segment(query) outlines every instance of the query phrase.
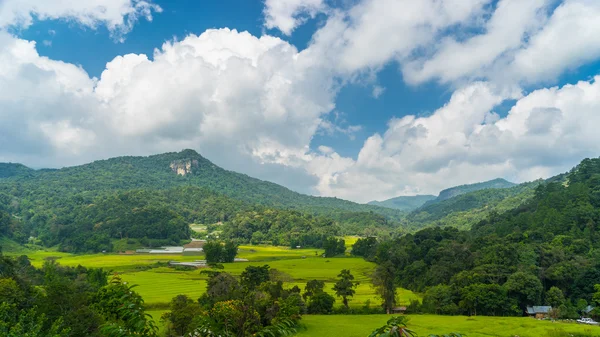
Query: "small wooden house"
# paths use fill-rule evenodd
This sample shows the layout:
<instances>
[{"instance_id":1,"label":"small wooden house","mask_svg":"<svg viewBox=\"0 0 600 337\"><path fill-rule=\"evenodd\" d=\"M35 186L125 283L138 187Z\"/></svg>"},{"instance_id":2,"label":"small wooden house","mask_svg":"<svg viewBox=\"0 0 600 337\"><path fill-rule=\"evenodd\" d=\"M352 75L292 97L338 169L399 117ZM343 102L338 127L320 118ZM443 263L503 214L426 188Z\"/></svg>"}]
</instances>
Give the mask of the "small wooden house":
<instances>
[{"instance_id":1,"label":"small wooden house","mask_svg":"<svg viewBox=\"0 0 600 337\"><path fill-rule=\"evenodd\" d=\"M534 318L539 319L543 319L549 317L549 313L552 309L552 307L550 306L528 306L526 312L528 316Z\"/></svg>"}]
</instances>

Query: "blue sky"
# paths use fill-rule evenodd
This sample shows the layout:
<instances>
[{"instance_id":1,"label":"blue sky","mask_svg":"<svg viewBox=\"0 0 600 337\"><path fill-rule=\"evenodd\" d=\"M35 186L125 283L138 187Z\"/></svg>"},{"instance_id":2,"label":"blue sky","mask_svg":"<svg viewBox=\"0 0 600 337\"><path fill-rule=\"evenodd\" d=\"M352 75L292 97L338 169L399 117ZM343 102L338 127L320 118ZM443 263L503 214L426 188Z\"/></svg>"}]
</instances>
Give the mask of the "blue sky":
<instances>
[{"instance_id":1,"label":"blue sky","mask_svg":"<svg viewBox=\"0 0 600 337\"><path fill-rule=\"evenodd\" d=\"M15 31L16 35L24 39L36 41L40 55L82 66L90 76L99 77L109 61L116 56L130 53L152 55L155 48L159 48L164 42L176 39L182 39L191 34L199 35L208 29L227 27L241 31L247 31L256 36L268 34L280 37L288 41L300 50L306 48L316 30L324 24L326 17L322 15L310 19L290 36L286 36L276 29L266 29L263 24L263 13L264 5L262 1L225 0L221 1L197 1L189 0L167 1L154 1L163 9L162 13L154 16L152 22L140 21L122 43L115 42L110 36L107 28L90 29L66 20L41 21L24 30ZM427 83L420 85L406 85L396 63L388 63L377 75L376 85L386 88L380 97L374 98L372 84L358 83L348 84L341 89L335 101L337 118L333 112L329 119L341 121L342 126L360 125L361 129L353 135L318 133L311 144L314 149L321 144L332 147L343 156L356 157L366 138L377 132L385 132L389 118L413 114L429 114L444 104L452 94L449 86Z\"/></svg>"},{"instance_id":2,"label":"blue sky","mask_svg":"<svg viewBox=\"0 0 600 337\"><path fill-rule=\"evenodd\" d=\"M0 59L6 60L0 70L0 137L0 161L18 161L34 167L61 167L119 155L142 155L193 148L221 166L275 182L304 193L340 197L362 202L402 195L433 193L451 186L502 177L519 183L564 172L584 158L599 156L600 140L593 127L600 104L600 89L595 78L600 72L600 3L590 0L452 0L415 2L406 0L253 0L191 1L85 0L54 3L37 0L6 0L0 11Z\"/></svg>"}]
</instances>

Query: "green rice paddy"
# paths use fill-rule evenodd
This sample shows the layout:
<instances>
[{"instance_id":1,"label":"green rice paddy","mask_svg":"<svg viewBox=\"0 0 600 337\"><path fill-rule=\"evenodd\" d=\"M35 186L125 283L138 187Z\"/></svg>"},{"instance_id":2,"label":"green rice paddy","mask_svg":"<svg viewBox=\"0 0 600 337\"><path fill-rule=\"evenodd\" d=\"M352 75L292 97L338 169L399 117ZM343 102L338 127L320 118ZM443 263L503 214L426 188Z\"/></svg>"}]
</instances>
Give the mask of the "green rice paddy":
<instances>
[{"instance_id":1,"label":"green rice paddy","mask_svg":"<svg viewBox=\"0 0 600 337\"><path fill-rule=\"evenodd\" d=\"M150 308L155 308L149 312L161 328L160 316L166 309L171 299L177 295L185 294L196 300L206 291L206 277L197 270L176 270L156 263L172 261L191 261L202 259L202 256L133 254L130 255L110 254L77 255L47 250L22 249L18 251L10 250L6 254L16 255L27 254L34 266L41 266L46 258L55 258L62 265L73 266L100 267L119 273L123 280L137 285L136 289L143 297ZM284 247L262 246L241 246L238 256L249 261L224 264L225 271L238 276L249 265L268 265L273 268L290 275L293 280L286 283L286 287L297 285L302 288L308 280L315 279L326 281L326 290L333 295L332 287L339 272L343 269L349 269L360 283L350 303L351 307L362 307L368 300L374 308L380 302L371 286L370 276L376 265L354 257L321 258L322 250L310 249L291 249ZM574 336L600 336L600 327L584 326L572 323L555 323L527 318L511 317L467 317L457 316L411 315L409 326L421 336L453 332L459 332L469 337L497 336L544 337L560 337L578 333ZM302 321L303 328L297 333L297 337L328 336L360 337L367 336L374 329L384 324L391 316L383 315L304 315ZM398 289L399 304L407 304L412 300L421 300L419 295L404 289ZM339 298L335 305L341 305ZM345 238L347 242L353 238Z\"/></svg>"},{"instance_id":2,"label":"green rice paddy","mask_svg":"<svg viewBox=\"0 0 600 337\"><path fill-rule=\"evenodd\" d=\"M600 327L578 325L573 323L553 323L549 321L541 321L525 317L488 317L480 316L476 317L454 316L419 315L409 315L409 328L415 331L420 336L427 336L431 334L441 334L453 332L458 332L469 337L487 337L491 336L508 337L555 337L578 333L591 336L600 336ZM304 327L296 336L301 337L334 336L355 337L365 337L376 328L383 325L391 316L383 315L306 315L301 319Z\"/></svg>"}]
</instances>

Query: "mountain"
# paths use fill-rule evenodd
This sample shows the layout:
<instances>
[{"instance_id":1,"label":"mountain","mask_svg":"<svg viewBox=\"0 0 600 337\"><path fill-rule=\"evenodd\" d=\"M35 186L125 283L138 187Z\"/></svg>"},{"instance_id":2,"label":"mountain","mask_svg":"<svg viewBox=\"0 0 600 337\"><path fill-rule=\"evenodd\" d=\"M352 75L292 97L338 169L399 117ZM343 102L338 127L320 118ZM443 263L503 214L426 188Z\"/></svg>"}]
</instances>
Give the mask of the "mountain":
<instances>
[{"instance_id":1,"label":"mountain","mask_svg":"<svg viewBox=\"0 0 600 337\"><path fill-rule=\"evenodd\" d=\"M429 202L428 204L440 202L462 194L485 189L498 189L509 188L517 185L513 183L501 178L479 183L462 185L446 189L440 192L438 197L434 200Z\"/></svg>"},{"instance_id":2,"label":"mountain","mask_svg":"<svg viewBox=\"0 0 600 337\"><path fill-rule=\"evenodd\" d=\"M251 203L284 208L304 210L316 214L336 213L341 211L360 212L371 212L398 219L402 216L401 212L381 207L356 203L337 198L309 196L292 191L279 185L220 168L193 150L184 150L178 153L168 153L144 157L127 156L98 161L88 164L56 170L39 170L30 175L14 175L9 181L18 182L23 186L28 186L35 189L41 187L53 193L86 193L93 194L100 191L142 189L164 189L182 186L194 186L203 187L226 196Z\"/></svg>"},{"instance_id":3,"label":"mountain","mask_svg":"<svg viewBox=\"0 0 600 337\"><path fill-rule=\"evenodd\" d=\"M35 171L21 164L9 163L0 163L0 179L13 177L18 176L28 176L34 173Z\"/></svg>"},{"instance_id":4,"label":"mountain","mask_svg":"<svg viewBox=\"0 0 600 337\"><path fill-rule=\"evenodd\" d=\"M409 212L416 209L420 207L428 201L432 200L437 197L433 195L417 195L413 196L402 196L389 199L382 201L372 201L367 204L372 205L384 207L401 210L402 211Z\"/></svg>"},{"instance_id":5,"label":"mountain","mask_svg":"<svg viewBox=\"0 0 600 337\"><path fill-rule=\"evenodd\" d=\"M450 226L462 229L468 229L474 224L482 220L493 212L500 213L510 210L519 206L534 196L535 188L544 182L542 179L537 181L524 183L507 188L488 188L464 193L433 203L427 203L407 215L406 220L410 228L421 228L435 225L443 227Z\"/></svg>"},{"instance_id":6,"label":"mountain","mask_svg":"<svg viewBox=\"0 0 600 337\"><path fill-rule=\"evenodd\" d=\"M235 219L236 231L228 231L232 236L245 242L251 240L253 232L263 232L263 239L288 245L292 236L307 235L302 243L321 242L324 235L362 234L366 228L379 229L397 227L404 213L398 210L356 203L336 198L313 197L294 192L282 186L223 169L192 150L185 150L177 153L168 153L144 157L127 156L97 161L84 165L54 170L32 170L20 165L11 164L3 165L5 178L0 179L0 209L6 213L0 226L0 235L6 235L18 241L26 241L31 235L47 246L60 245L61 249L69 251L91 251L110 250L112 239L142 238L151 244L176 244L179 240L189 238L189 223L211 224L221 223L229 227Z\"/></svg>"}]
</instances>

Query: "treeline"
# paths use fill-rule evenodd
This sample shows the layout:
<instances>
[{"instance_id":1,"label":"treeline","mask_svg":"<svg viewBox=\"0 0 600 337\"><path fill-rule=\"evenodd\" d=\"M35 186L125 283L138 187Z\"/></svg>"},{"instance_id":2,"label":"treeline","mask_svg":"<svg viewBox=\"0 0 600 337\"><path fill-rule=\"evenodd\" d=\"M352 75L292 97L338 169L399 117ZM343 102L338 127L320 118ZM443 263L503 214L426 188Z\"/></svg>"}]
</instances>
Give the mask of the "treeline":
<instances>
[{"instance_id":1,"label":"treeline","mask_svg":"<svg viewBox=\"0 0 600 337\"><path fill-rule=\"evenodd\" d=\"M364 256L393 272L396 284L424 294L422 311L450 314L522 315L526 307L532 305L553 305L557 317L577 317L588 304L596 304L600 297L594 298L594 284L600 284L600 188L600 159L586 159L568 174L566 182L551 182L539 185L535 190L533 198L515 209L501 214L493 213L468 231L460 231L454 228L429 228L388 241L378 242L372 238L360 240L355 245L354 254Z\"/></svg>"},{"instance_id":2,"label":"treeline","mask_svg":"<svg viewBox=\"0 0 600 337\"><path fill-rule=\"evenodd\" d=\"M41 269L33 268L26 256L15 258L4 256L0 251L0 335L10 337L74 337L79 336L102 337L114 336L115 337L136 336L156 337L158 330L153 321L149 320L145 314L142 298L128 285L120 281L119 277L113 277L109 283L108 272L101 269L78 267L64 267L51 260L46 261Z\"/></svg>"}]
</instances>

